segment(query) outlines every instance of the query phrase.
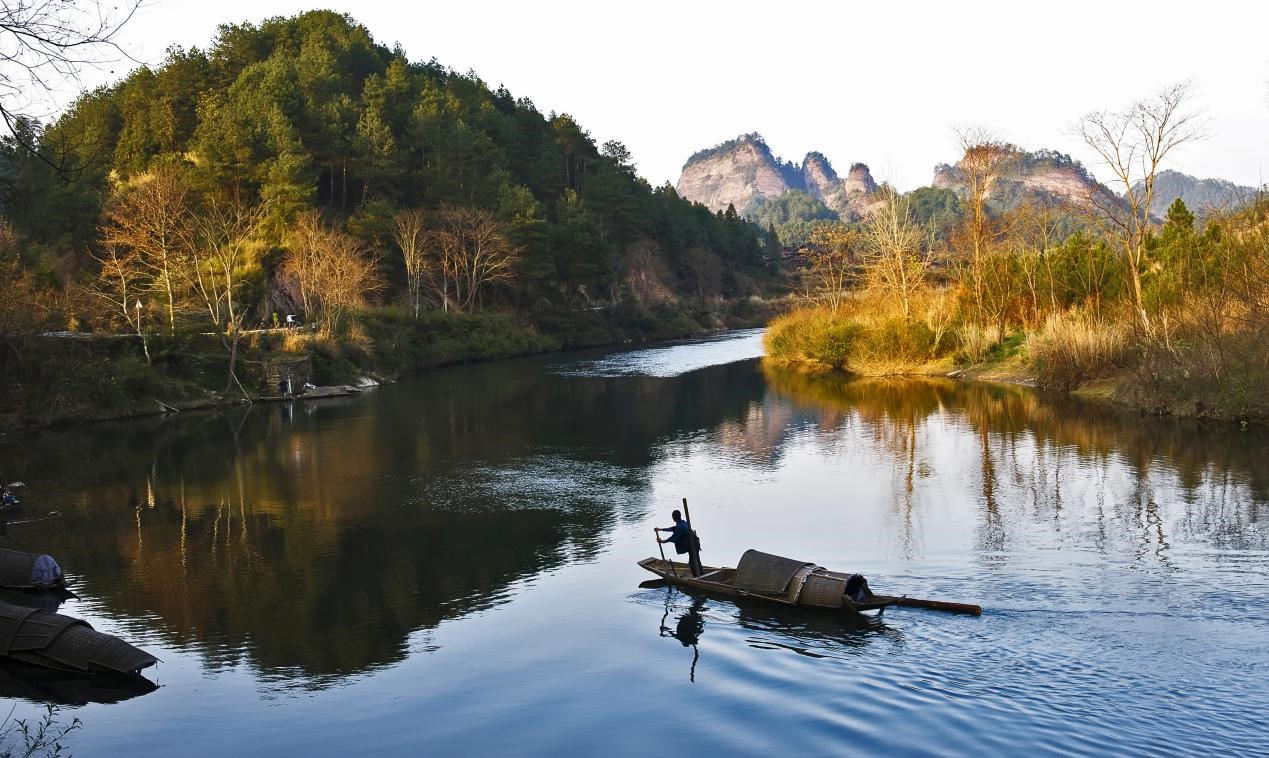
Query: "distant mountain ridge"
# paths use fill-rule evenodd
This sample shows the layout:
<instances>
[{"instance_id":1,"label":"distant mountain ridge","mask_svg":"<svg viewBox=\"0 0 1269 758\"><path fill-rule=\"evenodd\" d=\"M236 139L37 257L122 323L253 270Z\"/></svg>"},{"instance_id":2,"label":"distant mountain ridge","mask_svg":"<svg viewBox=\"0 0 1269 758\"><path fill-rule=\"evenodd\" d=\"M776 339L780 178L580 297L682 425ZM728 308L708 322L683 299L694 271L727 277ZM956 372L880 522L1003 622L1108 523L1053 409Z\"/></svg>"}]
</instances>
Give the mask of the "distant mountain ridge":
<instances>
[{"instance_id":1,"label":"distant mountain ridge","mask_svg":"<svg viewBox=\"0 0 1269 758\"><path fill-rule=\"evenodd\" d=\"M805 192L843 218L854 218L863 215L878 187L866 164L854 163L844 179L837 174L827 157L819 152L809 152L800 164L775 156L759 133L750 133L694 153L685 164L675 187L679 195L703 204L715 211L724 210L731 204L741 215L753 215L767 202L777 199L789 192Z\"/></svg>"},{"instance_id":2,"label":"distant mountain ridge","mask_svg":"<svg viewBox=\"0 0 1269 758\"><path fill-rule=\"evenodd\" d=\"M838 175L827 157L819 151L808 152L800 164L775 155L760 134L752 132L696 152L685 163L675 188L680 196L721 212L731 205L742 215L764 221L774 217L778 227L791 211L807 222L834 216L847 221L864 219L877 201L878 186L866 164L854 163L844 178ZM1013 209L1026 202L1046 207L1125 206L1124 196L1098 181L1082 163L1066 154L1048 149L1029 151L1015 148L1008 169L994 181L989 191L989 204L997 211ZM1171 203L1179 197L1200 216L1212 208L1233 209L1255 197L1257 190L1220 179L1199 179L1170 169L1158 173L1150 214L1160 220ZM954 194L963 201L967 195L959 162L936 165L929 187Z\"/></svg>"},{"instance_id":3,"label":"distant mountain ridge","mask_svg":"<svg viewBox=\"0 0 1269 758\"><path fill-rule=\"evenodd\" d=\"M1180 198L1190 210L1201 216L1215 210L1233 210L1254 199L1258 191L1253 187L1238 185L1226 180L1213 178L1201 179L1173 170L1165 170L1157 173L1151 207L1151 214L1161 219L1175 199ZM1133 189L1138 192L1144 191L1144 185L1138 182Z\"/></svg>"}]
</instances>

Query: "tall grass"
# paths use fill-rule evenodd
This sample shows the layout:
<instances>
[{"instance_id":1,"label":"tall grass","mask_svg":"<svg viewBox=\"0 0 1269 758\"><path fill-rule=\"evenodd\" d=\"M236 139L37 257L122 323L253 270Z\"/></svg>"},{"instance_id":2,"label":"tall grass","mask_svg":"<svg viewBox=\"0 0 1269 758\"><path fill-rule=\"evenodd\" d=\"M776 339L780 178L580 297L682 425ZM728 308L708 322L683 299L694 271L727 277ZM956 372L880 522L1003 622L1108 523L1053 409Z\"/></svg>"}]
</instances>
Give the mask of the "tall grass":
<instances>
[{"instance_id":1,"label":"tall grass","mask_svg":"<svg viewBox=\"0 0 1269 758\"><path fill-rule=\"evenodd\" d=\"M1131 328L1126 320L1101 320L1081 311L1050 313L1039 328L1028 336L1027 348L1037 372L1037 379L1043 385L1070 389L1082 382L1109 376L1129 366L1133 355L1133 346Z\"/></svg>"},{"instance_id":2,"label":"tall grass","mask_svg":"<svg viewBox=\"0 0 1269 758\"><path fill-rule=\"evenodd\" d=\"M930 327L927 320L917 317L905 320L885 298L860 294L850 299L846 306L835 309L823 306L803 308L781 316L770 323L764 340L767 356L777 362L801 364L821 368L839 368L861 375L880 376L926 372L929 363L942 356L941 334Z\"/></svg>"}]
</instances>

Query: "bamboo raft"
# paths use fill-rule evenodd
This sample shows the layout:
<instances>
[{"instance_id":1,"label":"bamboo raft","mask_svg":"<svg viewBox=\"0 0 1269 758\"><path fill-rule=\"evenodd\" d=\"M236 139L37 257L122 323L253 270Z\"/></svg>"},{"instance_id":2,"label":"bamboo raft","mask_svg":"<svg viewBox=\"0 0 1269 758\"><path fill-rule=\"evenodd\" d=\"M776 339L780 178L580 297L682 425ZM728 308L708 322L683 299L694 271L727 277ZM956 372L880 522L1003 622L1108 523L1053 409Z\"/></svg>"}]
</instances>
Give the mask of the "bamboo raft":
<instances>
[{"instance_id":1,"label":"bamboo raft","mask_svg":"<svg viewBox=\"0 0 1269 758\"><path fill-rule=\"evenodd\" d=\"M673 585L734 597L757 599L782 605L859 613L876 610L879 614L892 605L921 608L980 616L983 610L977 605L876 594L867 589L853 597L846 591L853 575L830 571L815 564L749 550L742 557L737 568L703 566L701 575L693 578L687 564L656 558L645 558L637 564Z\"/></svg>"}]
</instances>

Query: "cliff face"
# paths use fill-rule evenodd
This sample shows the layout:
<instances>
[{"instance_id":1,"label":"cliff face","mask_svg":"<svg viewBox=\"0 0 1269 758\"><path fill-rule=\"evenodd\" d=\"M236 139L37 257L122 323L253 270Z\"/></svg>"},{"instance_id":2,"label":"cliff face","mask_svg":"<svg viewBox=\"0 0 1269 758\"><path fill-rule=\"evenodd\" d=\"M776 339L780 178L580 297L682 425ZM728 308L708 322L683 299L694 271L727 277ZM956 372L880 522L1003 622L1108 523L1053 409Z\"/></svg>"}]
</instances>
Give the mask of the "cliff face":
<instances>
[{"instance_id":1,"label":"cliff face","mask_svg":"<svg viewBox=\"0 0 1269 758\"><path fill-rule=\"evenodd\" d=\"M878 186L871 175L868 165L861 163L856 163L852 165L844 184L844 188L851 193L870 194L877 191Z\"/></svg>"},{"instance_id":2,"label":"cliff face","mask_svg":"<svg viewBox=\"0 0 1269 758\"><path fill-rule=\"evenodd\" d=\"M800 165L775 157L759 134L748 134L693 155L686 163L675 187L680 196L704 204L712 210L723 210L730 204L743 214L752 214L765 202L795 190L807 192L843 218L856 218L866 210L870 196L878 187L863 163L854 164L845 180L838 176L826 156L818 152L808 153Z\"/></svg>"},{"instance_id":3,"label":"cliff face","mask_svg":"<svg viewBox=\"0 0 1269 758\"><path fill-rule=\"evenodd\" d=\"M1024 202L1030 202L1046 205L1066 203L1085 205L1095 198L1114 201L1114 193L1098 182L1079 162L1064 154L1046 150L1032 152L1018 151L989 189L989 200L998 207L1013 208ZM939 164L935 169L931 185L938 189L950 189L963 198L966 193L963 170L959 164Z\"/></svg>"},{"instance_id":4,"label":"cliff face","mask_svg":"<svg viewBox=\"0 0 1269 758\"><path fill-rule=\"evenodd\" d=\"M826 195L835 190L840 181L838 176L825 156L817 152L811 152L805 156L802 166L802 177L805 190L822 201Z\"/></svg>"},{"instance_id":5,"label":"cliff face","mask_svg":"<svg viewBox=\"0 0 1269 758\"><path fill-rule=\"evenodd\" d=\"M743 213L751 211L764 200L776 198L792 189L801 189L790 184L788 173L783 164L775 158L761 137L753 133L694 155L685 165L676 186L678 195L703 204L715 211L724 210L730 204Z\"/></svg>"}]
</instances>

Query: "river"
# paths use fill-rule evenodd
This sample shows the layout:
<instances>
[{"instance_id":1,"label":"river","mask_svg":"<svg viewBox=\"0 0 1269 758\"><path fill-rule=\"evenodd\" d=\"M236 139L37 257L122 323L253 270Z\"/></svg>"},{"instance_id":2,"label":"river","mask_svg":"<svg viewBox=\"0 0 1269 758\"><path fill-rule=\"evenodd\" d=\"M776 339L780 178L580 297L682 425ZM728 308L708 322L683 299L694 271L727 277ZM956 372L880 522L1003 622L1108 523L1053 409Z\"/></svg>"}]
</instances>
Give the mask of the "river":
<instances>
[{"instance_id":1,"label":"river","mask_svg":"<svg viewBox=\"0 0 1269 758\"><path fill-rule=\"evenodd\" d=\"M59 609L131 641L163 660L146 674L158 687L149 693L65 695L0 669L0 688L18 718L37 717L47 697L65 701L58 718L83 722L64 742L74 755L694 754L1160 754L1269 752L1269 435L1133 415L1020 387L921 379L872 381L795 374L762 366L759 331L646 348L564 354L441 369L351 398L157 418L3 438L4 476L22 480L26 509L5 527L4 545L57 556L80 594ZM686 496L709 564L730 565L749 547L866 574L874 590L982 604L981 618L894 607L879 620L790 612L638 585L650 577L635 562L658 552L651 533Z\"/></svg>"}]
</instances>

